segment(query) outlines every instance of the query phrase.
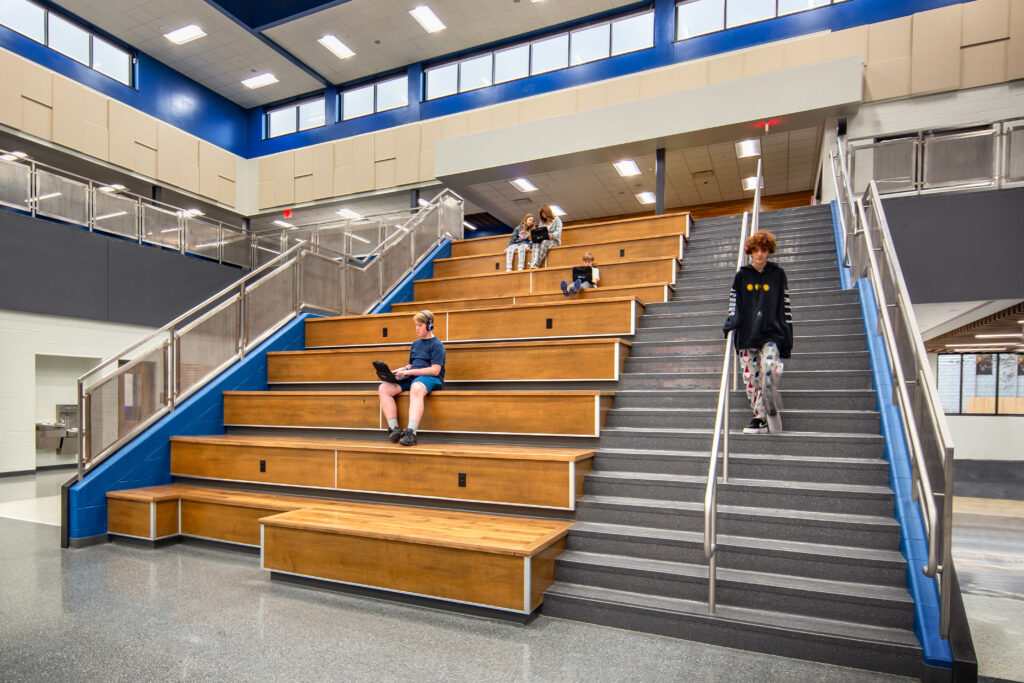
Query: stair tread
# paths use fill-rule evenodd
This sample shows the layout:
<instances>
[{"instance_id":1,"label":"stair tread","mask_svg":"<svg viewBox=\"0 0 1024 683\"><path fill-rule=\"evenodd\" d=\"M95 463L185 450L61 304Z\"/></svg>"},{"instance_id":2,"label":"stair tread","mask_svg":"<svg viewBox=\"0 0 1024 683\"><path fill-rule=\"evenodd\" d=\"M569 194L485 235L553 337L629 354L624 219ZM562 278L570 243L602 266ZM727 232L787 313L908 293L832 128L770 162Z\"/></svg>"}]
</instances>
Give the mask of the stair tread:
<instances>
[{"instance_id":1,"label":"stair tread","mask_svg":"<svg viewBox=\"0 0 1024 683\"><path fill-rule=\"evenodd\" d=\"M854 464L869 465L888 468L888 466L882 458L865 458L845 456L804 456L776 454L730 452L730 459L773 461L804 464L817 463L824 465ZM694 458L706 461L710 458L708 451L672 451L656 449L641 449L613 448L597 450L596 455L617 453L628 454L634 454L647 457Z\"/></svg>"},{"instance_id":2,"label":"stair tread","mask_svg":"<svg viewBox=\"0 0 1024 683\"><path fill-rule=\"evenodd\" d=\"M893 495L892 490L887 486L856 484L841 484L822 482L812 482L776 479L754 479L733 477L727 482L719 482L719 488L749 488L780 489L792 491L825 492L838 496L844 495L870 495L888 497ZM706 476L608 470L601 470L588 473L587 478L645 481L662 483L693 484L703 487L707 480Z\"/></svg>"},{"instance_id":3,"label":"stair tread","mask_svg":"<svg viewBox=\"0 0 1024 683\"><path fill-rule=\"evenodd\" d=\"M824 441L834 441L838 439L850 441L864 441L870 443L883 441L883 436L876 434L850 433L844 432L816 432L784 431L784 432L766 437L776 440L799 438L803 440ZM709 428L658 428L636 427L605 427L602 433L619 433L640 432L648 434L712 435L714 431L713 427ZM753 438L766 438L765 435L742 435L742 429L730 430L731 435L749 436Z\"/></svg>"}]
</instances>

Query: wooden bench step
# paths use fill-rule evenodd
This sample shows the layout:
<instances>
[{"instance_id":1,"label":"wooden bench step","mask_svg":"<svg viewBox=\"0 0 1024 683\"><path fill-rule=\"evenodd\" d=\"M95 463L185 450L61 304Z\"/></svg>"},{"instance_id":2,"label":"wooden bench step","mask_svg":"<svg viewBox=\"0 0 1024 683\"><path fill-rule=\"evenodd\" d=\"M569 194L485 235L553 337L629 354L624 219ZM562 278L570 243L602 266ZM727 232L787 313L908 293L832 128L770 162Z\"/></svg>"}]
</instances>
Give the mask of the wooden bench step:
<instances>
[{"instance_id":1,"label":"wooden bench step","mask_svg":"<svg viewBox=\"0 0 1024 683\"><path fill-rule=\"evenodd\" d=\"M560 302L528 304L511 308L491 308L442 311L435 315L434 334L444 342L455 341L511 340L576 337L633 336L637 322L645 306L632 296L595 300L565 300ZM401 343L410 343L417 338L412 317L408 312L384 314L310 319L305 323L305 340L307 349Z\"/></svg>"},{"instance_id":2,"label":"wooden bench step","mask_svg":"<svg viewBox=\"0 0 1024 683\"><path fill-rule=\"evenodd\" d=\"M562 234L562 246L585 245L649 235L656 235L672 233L685 234L687 223L687 213L682 213L659 216L634 218L612 221L564 226ZM457 257L501 252L508 241L508 234L491 237L465 239L452 243L452 256Z\"/></svg>"},{"instance_id":3,"label":"wooden bench step","mask_svg":"<svg viewBox=\"0 0 1024 683\"><path fill-rule=\"evenodd\" d=\"M617 380L629 352L630 342L617 338L600 338L499 343L449 343L446 347L446 386L467 382ZM372 361L381 360L394 369L408 363L409 345L397 345L268 353L268 381L272 384L363 383L379 381L372 366Z\"/></svg>"},{"instance_id":4,"label":"wooden bench step","mask_svg":"<svg viewBox=\"0 0 1024 683\"><path fill-rule=\"evenodd\" d=\"M433 312L452 310L498 307L502 308L532 303L560 302L566 300L560 289L555 291L493 297L414 301L391 304L391 313L406 312L410 314L427 308ZM597 288L581 290L577 296L579 300L590 300L626 297L634 297L644 304L667 302L671 299L676 287L663 283L643 283L639 284L616 287L601 286Z\"/></svg>"},{"instance_id":5,"label":"wooden bench step","mask_svg":"<svg viewBox=\"0 0 1024 683\"><path fill-rule=\"evenodd\" d=\"M571 522L341 501L174 484L108 493L108 533L150 539L183 535L262 548L263 568L271 571L437 598L528 614L539 606L545 589L553 582L554 560L561 552Z\"/></svg>"},{"instance_id":6,"label":"wooden bench step","mask_svg":"<svg viewBox=\"0 0 1024 683\"><path fill-rule=\"evenodd\" d=\"M549 267L522 271L491 273L453 277L443 277L414 281L414 299L419 300L461 298L472 296L483 297L514 295L530 293L560 291L560 281L569 279L571 272L568 268L556 268ZM601 285L611 287L653 282L675 284L678 259L671 257L623 261L600 266Z\"/></svg>"},{"instance_id":7,"label":"wooden bench step","mask_svg":"<svg viewBox=\"0 0 1024 683\"><path fill-rule=\"evenodd\" d=\"M576 498L582 495L583 477L590 469L594 450L444 443L418 445L414 450L385 440L373 441L342 439L219 435L199 437L171 437L171 476L303 487L573 510Z\"/></svg>"},{"instance_id":8,"label":"wooden bench step","mask_svg":"<svg viewBox=\"0 0 1024 683\"><path fill-rule=\"evenodd\" d=\"M589 252L594 255L597 266L603 270L605 266L622 261L652 258L683 258L685 239L680 233L618 239L606 242L554 247L548 253L545 264L548 268L561 268L568 269L582 263L583 254ZM495 253L456 257L434 260L432 275L436 278L478 274L491 274L504 272L506 267L506 256L504 248ZM518 255L514 267L518 268ZM526 258L530 259L529 251Z\"/></svg>"},{"instance_id":9,"label":"wooden bench step","mask_svg":"<svg viewBox=\"0 0 1024 683\"><path fill-rule=\"evenodd\" d=\"M432 393L418 431L599 437L605 414L612 404L613 392L590 391L464 391L448 389ZM377 391L272 391L268 392L224 392L224 425L331 429L382 430L387 425L379 409ZM404 393L398 397L399 420L403 424L407 421L408 395ZM519 420L512 417L527 414L544 416L543 420Z\"/></svg>"}]
</instances>

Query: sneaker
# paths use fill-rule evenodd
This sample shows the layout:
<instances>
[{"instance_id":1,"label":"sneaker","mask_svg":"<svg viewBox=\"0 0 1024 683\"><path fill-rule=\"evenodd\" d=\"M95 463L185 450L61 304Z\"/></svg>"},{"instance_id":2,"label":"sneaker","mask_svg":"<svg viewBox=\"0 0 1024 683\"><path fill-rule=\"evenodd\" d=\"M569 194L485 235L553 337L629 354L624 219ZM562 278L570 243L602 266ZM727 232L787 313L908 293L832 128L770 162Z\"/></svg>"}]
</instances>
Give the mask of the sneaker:
<instances>
[{"instance_id":1,"label":"sneaker","mask_svg":"<svg viewBox=\"0 0 1024 683\"><path fill-rule=\"evenodd\" d=\"M743 434L760 434L768 432L768 427L766 421L760 418L753 418L749 425L743 429Z\"/></svg>"},{"instance_id":2,"label":"sneaker","mask_svg":"<svg viewBox=\"0 0 1024 683\"><path fill-rule=\"evenodd\" d=\"M387 433L389 438L390 442L395 443L399 442L403 435L404 430L398 427L389 428Z\"/></svg>"},{"instance_id":3,"label":"sneaker","mask_svg":"<svg viewBox=\"0 0 1024 683\"><path fill-rule=\"evenodd\" d=\"M417 444L417 438L415 430L411 429L405 429L399 441L400 444L404 446L412 446Z\"/></svg>"},{"instance_id":4,"label":"sneaker","mask_svg":"<svg viewBox=\"0 0 1024 683\"><path fill-rule=\"evenodd\" d=\"M576 279L571 286L572 294L578 294L580 290L582 285L582 281L580 279Z\"/></svg>"},{"instance_id":5,"label":"sneaker","mask_svg":"<svg viewBox=\"0 0 1024 683\"><path fill-rule=\"evenodd\" d=\"M562 280L560 284L561 290L564 296L568 297L569 296L568 285L566 281Z\"/></svg>"}]
</instances>

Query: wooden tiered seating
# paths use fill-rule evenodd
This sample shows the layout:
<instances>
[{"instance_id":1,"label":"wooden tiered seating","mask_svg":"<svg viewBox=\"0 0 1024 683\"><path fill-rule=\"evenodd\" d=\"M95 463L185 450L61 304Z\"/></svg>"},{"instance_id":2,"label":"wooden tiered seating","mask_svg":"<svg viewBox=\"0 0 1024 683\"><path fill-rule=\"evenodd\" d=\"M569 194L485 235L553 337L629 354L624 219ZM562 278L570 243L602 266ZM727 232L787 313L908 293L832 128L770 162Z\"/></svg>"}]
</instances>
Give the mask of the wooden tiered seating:
<instances>
[{"instance_id":1,"label":"wooden tiered seating","mask_svg":"<svg viewBox=\"0 0 1024 683\"><path fill-rule=\"evenodd\" d=\"M549 302L554 303L565 300L564 294L560 291L533 293L493 297L427 300L391 304L391 312L395 313L399 312L412 313L425 308L433 312L496 307L504 308L523 304ZM576 296L581 300L589 300L628 297L636 298L643 304L662 302L670 300L674 291L674 285L663 283L643 283L639 284L616 287L603 286L596 288L581 290Z\"/></svg>"}]
</instances>

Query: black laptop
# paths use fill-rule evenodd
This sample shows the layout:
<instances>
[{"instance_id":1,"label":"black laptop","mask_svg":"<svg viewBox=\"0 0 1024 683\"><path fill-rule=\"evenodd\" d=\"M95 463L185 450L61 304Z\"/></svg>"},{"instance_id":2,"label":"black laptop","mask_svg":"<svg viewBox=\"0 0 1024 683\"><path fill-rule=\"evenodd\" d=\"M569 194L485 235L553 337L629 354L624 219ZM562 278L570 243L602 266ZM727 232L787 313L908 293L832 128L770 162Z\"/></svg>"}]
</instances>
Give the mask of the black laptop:
<instances>
[{"instance_id":1,"label":"black laptop","mask_svg":"<svg viewBox=\"0 0 1024 683\"><path fill-rule=\"evenodd\" d=\"M548 228L543 226L531 228L530 235L530 239L532 243L539 243L549 239L549 235Z\"/></svg>"},{"instance_id":2,"label":"black laptop","mask_svg":"<svg viewBox=\"0 0 1024 683\"><path fill-rule=\"evenodd\" d=\"M393 373L387 364L378 360L372 361L372 364L380 381L397 384L402 382Z\"/></svg>"},{"instance_id":3,"label":"black laptop","mask_svg":"<svg viewBox=\"0 0 1024 683\"><path fill-rule=\"evenodd\" d=\"M580 280L582 282L586 282L593 283L592 278L592 266L574 266L572 269L572 281Z\"/></svg>"}]
</instances>

